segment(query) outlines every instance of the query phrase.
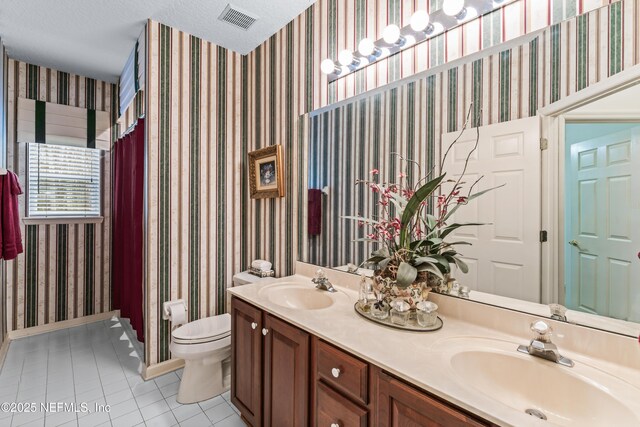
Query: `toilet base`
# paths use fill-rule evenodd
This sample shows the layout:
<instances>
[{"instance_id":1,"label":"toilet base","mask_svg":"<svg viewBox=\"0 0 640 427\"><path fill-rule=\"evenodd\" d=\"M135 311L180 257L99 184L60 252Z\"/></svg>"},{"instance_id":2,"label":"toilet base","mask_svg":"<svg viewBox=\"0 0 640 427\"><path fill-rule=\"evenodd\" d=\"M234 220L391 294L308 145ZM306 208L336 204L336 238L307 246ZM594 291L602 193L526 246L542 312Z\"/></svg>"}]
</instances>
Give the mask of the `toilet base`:
<instances>
[{"instance_id":1,"label":"toilet base","mask_svg":"<svg viewBox=\"0 0 640 427\"><path fill-rule=\"evenodd\" d=\"M212 398L223 393L229 389L230 384L228 372L229 372L229 359L221 361L219 358L206 358L202 359L186 360L183 373L176 399L178 403L185 404L189 404L204 401Z\"/></svg>"}]
</instances>

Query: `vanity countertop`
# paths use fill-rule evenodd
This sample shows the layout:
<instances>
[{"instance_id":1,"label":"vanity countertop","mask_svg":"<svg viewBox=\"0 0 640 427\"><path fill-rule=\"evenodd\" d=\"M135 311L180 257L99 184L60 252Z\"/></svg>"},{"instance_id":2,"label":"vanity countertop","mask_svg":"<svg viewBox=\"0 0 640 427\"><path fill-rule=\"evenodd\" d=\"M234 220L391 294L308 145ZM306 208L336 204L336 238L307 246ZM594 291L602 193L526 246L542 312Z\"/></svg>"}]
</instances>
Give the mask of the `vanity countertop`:
<instances>
[{"instance_id":1,"label":"vanity countertop","mask_svg":"<svg viewBox=\"0 0 640 427\"><path fill-rule=\"evenodd\" d=\"M481 391L461 382L462 378L452 379L452 372L443 365L438 343L444 340L486 338L512 343L514 353L519 344L527 344L532 337L526 335L518 336L472 323L439 311L444 323L444 328L433 332L407 332L379 325L364 319L355 312L353 307L358 297L357 292L334 281L334 285L338 291L334 296L335 303L328 308L316 310L303 310L287 308L270 301L263 289L270 284L287 281L314 285L309 277L301 275L287 277L228 289L229 293L287 321L292 324L365 360L428 392L495 424L509 426L548 426L553 424L539 420L488 397ZM569 351L559 346L561 353L579 363L591 366L621 378L640 391L640 371ZM532 384L533 387L544 387L544 384ZM570 369L558 365L556 369Z\"/></svg>"}]
</instances>

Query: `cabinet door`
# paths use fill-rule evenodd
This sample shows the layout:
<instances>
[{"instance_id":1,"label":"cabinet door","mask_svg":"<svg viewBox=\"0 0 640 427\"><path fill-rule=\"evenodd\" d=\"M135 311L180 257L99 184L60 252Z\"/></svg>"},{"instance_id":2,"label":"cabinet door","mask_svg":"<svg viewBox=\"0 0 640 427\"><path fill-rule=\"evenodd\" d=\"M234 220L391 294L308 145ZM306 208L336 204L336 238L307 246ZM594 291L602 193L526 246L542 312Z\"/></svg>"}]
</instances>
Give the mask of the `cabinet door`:
<instances>
[{"instance_id":1,"label":"cabinet door","mask_svg":"<svg viewBox=\"0 0 640 427\"><path fill-rule=\"evenodd\" d=\"M376 378L378 392L376 405L377 425L381 427L407 427L412 426L419 427L441 427L481 426L490 424L482 424L469 416L396 379L389 376L378 370Z\"/></svg>"},{"instance_id":2,"label":"cabinet door","mask_svg":"<svg viewBox=\"0 0 640 427\"><path fill-rule=\"evenodd\" d=\"M253 426L258 427L262 425L262 333L262 311L238 299L233 296L232 301L232 351L231 398L232 402L240 411L245 420Z\"/></svg>"},{"instance_id":3,"label":"cabinet door","mask_svg":"<svg viewBox=\"0 0 640 427\"><path fill-rule=\"evenodd\" d=\"M265 313L264 330L265 337L264 370L264 426L285 427L302 427L308 425L309 386L309 335L305 332Z\"/></svg>"}]
</instances>

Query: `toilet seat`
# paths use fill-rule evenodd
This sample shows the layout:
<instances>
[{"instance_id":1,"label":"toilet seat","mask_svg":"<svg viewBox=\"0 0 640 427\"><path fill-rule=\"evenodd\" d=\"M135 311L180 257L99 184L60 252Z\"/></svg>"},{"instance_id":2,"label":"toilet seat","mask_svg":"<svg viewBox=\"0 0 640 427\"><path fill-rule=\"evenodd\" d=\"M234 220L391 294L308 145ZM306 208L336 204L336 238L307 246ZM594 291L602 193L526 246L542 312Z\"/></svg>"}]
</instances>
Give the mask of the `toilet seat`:
<instances>
[{"instance_id":1,"label":"toilet seat","mask_svg":"<svg viewBox=\"0 0 640 427\"><path fill-rule=\"evenodd\" d=\"M209 317L190 322L175 329L172 333L172 343L184 345L209 343L225 339L230 336L231 330L231 318L230 314L226 313L221 315Z\"/></svg>"}]
</instances>

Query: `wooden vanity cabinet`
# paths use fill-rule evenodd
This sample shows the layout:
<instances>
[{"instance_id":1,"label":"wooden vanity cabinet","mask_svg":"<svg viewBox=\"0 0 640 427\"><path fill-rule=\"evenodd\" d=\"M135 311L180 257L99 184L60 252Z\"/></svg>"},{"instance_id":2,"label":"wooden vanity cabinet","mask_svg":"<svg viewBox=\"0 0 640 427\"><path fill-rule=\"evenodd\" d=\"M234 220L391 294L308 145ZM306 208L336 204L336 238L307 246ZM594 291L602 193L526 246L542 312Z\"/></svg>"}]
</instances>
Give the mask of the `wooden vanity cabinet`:
<instances>
[{"instance_id":1,"label":"wooden vanity cabinet","mask_svg":"<svg viewBox=\"0 0 640 427\"><path fill-rule=\"evenodd\" d=\"M415 426L436 427L491 426L491 424L482 422L457 409L450 406L416 389L397 379L390 376L378 368L376 374L377 397L376 410L377 427L386 427Z\"/></svg>"},{"instance_id":2,"label":"wooden vanity cabinet","mask_svg":"<svg viewBox=\"0 0 640 427\"><path fill-rule=\"evenodd\" d=\"M232 318L232 356L231 401L240 411L245 422L251 426L297 427L308 425L309 393L309 334L239 299L234 297L231 302Z\"/></svg>"},{"instance_id":3,"label":"wooden vanity cabinet","mask_svg":"<svg viewBox=\"0 0 640 427\"><path fill-rule=\"evenodd\" d=\"M426 427L489 426L493 425L481 420L388 374L378 367L360 359L308 333L233 296L231 303L232 329L232 360L231 401L240 411L244 422L253 427L304 427L310 425L314 427L395 427L422 426Z\"/></svg>"}]
</instances>

